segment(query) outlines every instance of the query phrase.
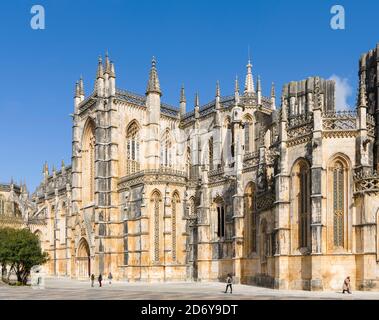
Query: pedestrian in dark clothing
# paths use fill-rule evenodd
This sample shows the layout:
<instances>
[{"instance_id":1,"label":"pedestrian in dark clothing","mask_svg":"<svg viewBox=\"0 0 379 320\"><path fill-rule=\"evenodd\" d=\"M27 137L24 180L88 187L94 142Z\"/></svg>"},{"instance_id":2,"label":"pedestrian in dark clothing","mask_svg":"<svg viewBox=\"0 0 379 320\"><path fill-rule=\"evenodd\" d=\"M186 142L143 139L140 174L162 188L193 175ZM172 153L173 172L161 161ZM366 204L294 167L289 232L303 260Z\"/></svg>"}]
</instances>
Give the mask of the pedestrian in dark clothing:
<instances>
[{"instance_id":1,"label":"pedestrian in dark clothing","mask_svg":"<svg viewBox=\"0 0 379 320\"><path fill-rule=\"evenodd\" d=\"M349 275L344 281L343 288L343 294L344 294L346 290L349 294L353 293L351 291L350 279Z\"/></svg>"},{"instance_id":2,"label":"pedestrian in dark clothing","mask_svg":"<svg viewBox=\"0 0 379 320\"><path fill-rule=\"evenodd\" d=\"M103 278L102 280L102 275L100 274L98 278L99 286L102 287L102 282Z\"/></svg>"},{"instance_id":3,"label":"pedestrian in dark clothing","mask_svg":"<svg viewBox=\"0 0 379 320\"><path fill-rule=\"evenodd\" d=\"M91 287L94 287L95 275L93 274L91 274Z\"/></svg>"},{"instance_id":4,"label":"pedestrian in dark clothing","mask_svg":"<svg viewBox=\"0 0 379 320\"><path fill-rule=\"evenodd\" d=\"M109 272L108 276L109 284L113 283L112 282L113 277L111 272Z\"/></svg>"},{"instance_id":5,"label":"pedestrian in dark clothing","mask_svg":"<svg viewBox=\"0 0 379 320\"><path fill-rule=\"evenodd\" d=\"M228 292L228 288L230 288L230 292L232 295L232 275L230 274L228 274L226 281L227 282L226 289L224 293L227 293Z\"/></svg>"}]
</instances>

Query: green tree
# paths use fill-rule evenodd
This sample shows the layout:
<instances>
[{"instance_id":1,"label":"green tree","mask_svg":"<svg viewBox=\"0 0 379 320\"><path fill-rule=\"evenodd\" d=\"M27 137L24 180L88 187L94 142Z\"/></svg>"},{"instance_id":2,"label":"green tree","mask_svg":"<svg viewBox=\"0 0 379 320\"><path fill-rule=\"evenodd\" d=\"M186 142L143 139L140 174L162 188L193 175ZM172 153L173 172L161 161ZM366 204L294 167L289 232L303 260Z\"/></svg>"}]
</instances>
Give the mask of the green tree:
<instances>
[{"instance_id":1,"label":"green tree","mask_svg":"<svg viewBox=\"0 0 379 320\"><path fill-rule=\"evenodd\" d=\"M42 251L38 237L29 230L27 229L17 229L5 228L0 230L0 264L3 266L10 266L10 270L12 270L16 273L18 282L22 284L26 284L31 268L35 265L40 265L44 263L48 260L48 254Z\"/></svg>"}]
</instances>

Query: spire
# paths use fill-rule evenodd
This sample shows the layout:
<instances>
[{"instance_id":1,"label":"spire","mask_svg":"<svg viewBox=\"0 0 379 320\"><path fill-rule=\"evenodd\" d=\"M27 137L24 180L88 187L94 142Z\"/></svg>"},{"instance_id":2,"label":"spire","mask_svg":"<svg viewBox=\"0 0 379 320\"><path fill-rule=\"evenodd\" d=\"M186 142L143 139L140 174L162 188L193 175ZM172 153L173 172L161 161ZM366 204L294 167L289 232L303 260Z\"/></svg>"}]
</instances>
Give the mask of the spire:
<instances>
[{"instance_id":1,"label":"spire","mask_svg":"<svg viewBox=\"0 0 379 320\"><path fill-rule=\"evenodd\" d=\"M362 76L361 76L359 88L359 96L358 107L367 107L367 102L366 89L366 85L364 80Z\"/></svg>"},{"instance_id":2,"label":"spire","mask_svg":"<svg viewBox=\"0 0 379 320\"><path fill-rule=\"evenodd\" d=\"M247 73L245 83L245 88L244 93L246 94L250 94L255 92L254 83L252 72L252 65L250 59L248 60L247 69Z\"/></svg>"},{"instance_id":3,"label":"spire","mask_svg":"<svg viewBox=\"0 0 379 320\"><path fill-rule=\"evenodd\" d=\"M271 89L271 98L275 98L275 86L274 82L272 82Z\"/></svg>"},{"instance_id":4,"label":"spire","mask_svg":"<svg viewBox=\"0 0 379 320\"><path fill-rule=\"evenodd\" d=\"M275 87L274 82L272 82L271 91L271 109L274 110L276 109L276 102L275 91Z\"/></svg>"},{"instance_id":5,"label":"spire","mask_svg":"<svg viewBox=\"0 0 379 320\"><path fill-rule=\"evenodd\" d=\"M186 100L185 93L184 84L182 84L180 94L180 103L183 103L184 102L185 104Z\"/></svg>"},{"instance_id":6,"label":"spire","mask_svg":"<svg viewBox=\"0 0 379 320\"><path fill-rule=\"evenodd\" d=\"M109 58L108 52L106 52L105 59L105 73L106 73L110 74L111 72L111 66Z\"/></svg>"},{"instance_id":7,"label":"spire","mask_svg":"<svg viewBox=\"0 0 379 320\"><path fill-rule=\"evenodd\" d=\"M199 107L199 96L198 91L195 96L195 108L198 107Z\"/></svg>"},{"instance_id":8,"label":"spire","mask_svg":"<svg viewBox=\"0 0 379 320\"><path fill-rule=\"evenodd\" d=\"M65 164L63 159L61 162L61 168L65 168Z\"/></svg>"},{"instance_id":9,"label":"spire","mask_svg":"<svg viewBox=\"0 0 379 320\"><path fill-rule=\"evenodd\" d=\"M97 75L97 79L99 78L103 78L104 73L103 69L102 58L103 57L99 56L98 61Z\"/></svg>"},{"instance_id":10,"label":"spire","mask_svg":"<svg viewBox=\"0 0 379 320\"><path fill-rule=\"evenodd\" d=\"M84 85L82 76L81 75L79 82L79 90L80 96L83 96L84 98L85 94L84 89Z\"/></svg>"},{"instance_id":11,"label":"spire","mask_svg":"<svg viewBox=\"0 0 379 320\"><path fill-rule=\"evenodd\" d=\"M80 85L78 81L76 81L75 86L75 93L74 98L79 98L80 96Z\"/></svg>"},{"instance_id":12,"label":"spire","mask_svg":"<svg viewBox=\"0 0 379 320\"><path fill-rule=\"evenodd\" d=\"M186 113L186 99L185 95L184 84L182 84L180 92L180 116L183 117Z\"/></svg>"},{"instance_id":13,"label":"spire","mask_svg":"<svg viewBox=\"0 0 379 320\"><path fill-rule=\"evenodd\" d=\"M115 69L114 64L112 61L110 64L110 77L116 78L114 77L116 77L115 73Z\"/></svg>"},{"instance_id":14,"label":"spire","mask_svg":"<svg viewBox=\"0 0 379 320\"><path fill-rule=\"evenodd\" d=\"M46 161L43 167L43 175L46 180L49 175L49 170L48 166L47 161Z\"/></svg>"},{"instance_id":15,"label":"spire","mask_svg":"<svg viewBox=\"0 0 379 320\"><path fill-rule=\"evenodd\" d=\"M237 93L238 92L239 94L239 86L238 77L236 74L235 83L235 91L233 92Z\"/></svg>"},{"instance_id":16,"label":"spire","mask_svg":"<svg viewBox=\"0 0 379 320\"><path fill-rule=\"evenodd\" d=\"M258 76L257 85L257 98L258 102L257 100L258 105L262 105L262 98L261 87L261 83L260 76Z\"/></svg>"},{"instance_id":17,"label":"spire","mask_svg":"<svg viewBox=\"0 0 379 320\"><path fill-rule=\"evenodd\" d=\"M217 79L216 86L216 97L221 97L220 89L220 85L218 80Z\"/></svg>"},{"instance_id":18,"label":"spire","mask_svg":"<svg viewBox=\"0 0 379 320\"><path fill-rule=\"evenodd\" d=\"M257 87L257 91L260 92L261 90L261 82L260 77L258 74Z\"/></svg>"},{"instance_id":19,"label":"spire","mask_svg":"<svg viewBox=\"0 0 379 320\"><path fill-rule=\"evenodd\" d=\"M239 98L239 87L238 76L236 76L235 83L234 96L235 94L235 103L238 104L240 99Z\"/></svg>"},{"instance_id":20,"label":"spire","mask_svg":"<svg viewBox=\"0 0 379 320\"><path fill-rule=\"evenodd\" d=\"M149 77L146 94L152 93L156 93L160 95L162 95L162 93L160 89L160 85L157 71L156 66L156 61L154 56L152 59L152 64L150 72Z\"/></svg>"}]
</instances>

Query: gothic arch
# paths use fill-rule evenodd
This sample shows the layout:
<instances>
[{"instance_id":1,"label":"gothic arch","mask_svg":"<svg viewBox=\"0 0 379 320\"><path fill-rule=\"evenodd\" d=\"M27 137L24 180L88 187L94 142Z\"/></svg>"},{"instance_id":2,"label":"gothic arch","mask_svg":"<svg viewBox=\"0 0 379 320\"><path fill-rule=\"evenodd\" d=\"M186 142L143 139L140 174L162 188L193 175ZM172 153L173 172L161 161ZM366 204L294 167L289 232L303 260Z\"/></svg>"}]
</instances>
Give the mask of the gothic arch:
<instances>
[{"instance_id":1,"label":"gothic arch","mask_svg":"<svg viewBox=\"0 0 379 320\"><path fill-rule=\"evenodd\" d=\"M192 196L189 200L189 216L195 216L196 214L196 209L195 198Z\"/></svg>"},{"instance_id":2,"label":"gothic arch","mask_svg":"<svg viewBox=\"0 0 379 320\"><path fill-rule=\"evenodd\" d=\"M254 126L253 117L248 113L247 113L243 116L244 134L244 149L246 153L255 151L255 147L254 142L255 139L254 134Z\"/></svg>"},{"instance_id":3,"label":"gothic arch","mask_svg":"<svg viewBox=\"0 0 379 320\"><path fill-rule=\"evenodd\" d=\"M173 166L174 158L174 154L173 150L174 148L173 144L174 144L172 135L169 128L166 128L163 133L161 137L161 143L160 141L161 146L160 151L160 164L165 167L171 167Z\"/></svg>"},{"instance_id":4,"label":"gothic arch","mask_svg":"<svg viewBox=\"0 0 379 320\"><path fill-rule=\"evenodd\" d=\"M217 239L225 238L226 234L225 222L226 218L226 208L224 198L217 194L215 198L214 198L212 211L214 212L212 220L216 222L214 224L213 222L214 228L214 233Z\"/></svg>"},{"instance_id":5,"label":"gothic arch","mask_svg":"<svg viewBox=\"0 0 379 320\"><path fill-rule=\"evenodd\" d=\"M88 243L86 239L83 236L79 241L76 254L77 269L77 273L78 277L89 277L91 274L90 252L90 248Z\"/></svg>"},{"instance_id":6,"label":"gothic arch","mask_svg":"<svg viewBox=\"0 0 379 320\"><path fill-rule=\"evenodd\" d=\"M126 174L131 174L136 172L140 170L140 155L141 127L137 120L132 120L128 125L126 129L126 136L125 134L126 140Z\"/></svg>"},{"instance_id":7,"label":"gothic arch","mask_svg":"<svg viewBox=\"0 0 379 320\"><path fill-rule=\"evenodd\" d=\"M333 240L329 244L329 250L346 250L351 249L349 232L351 221L349 206L350 206L351 182L351 162L348 156L342 153L338 153L333 155L328 162L327 169L327 227L328 237Z\"/></svg>"},{"instance_id":8,"label":"gothic arch","mask_svg":"<svg viewBox=\"0 0 379 320\"><path fill-rule=\"evenodd\" d=\"M95 197L95 147L96 143L95 132L95 124L93 120L89 118L86 123L84 128L82 138L81 167L82 181L81 179L82 187L82 197L83 205L87 204L94 201Z\"/></svg>"},{"instance_id":9,"label":"gothic arch","mask_svg":"<svg viewBox=\"0 0 379 320\"><path fill-rule=\"evenodd\" d=\"M294 163L291 170L290 205L291 210L293 213L291 223L292 242L294 246L293 249L300 249L301 253L303 251L308 252L311 245L311 168L309 161L304 158L298 158Z\"/></svg>"}]
</instances>

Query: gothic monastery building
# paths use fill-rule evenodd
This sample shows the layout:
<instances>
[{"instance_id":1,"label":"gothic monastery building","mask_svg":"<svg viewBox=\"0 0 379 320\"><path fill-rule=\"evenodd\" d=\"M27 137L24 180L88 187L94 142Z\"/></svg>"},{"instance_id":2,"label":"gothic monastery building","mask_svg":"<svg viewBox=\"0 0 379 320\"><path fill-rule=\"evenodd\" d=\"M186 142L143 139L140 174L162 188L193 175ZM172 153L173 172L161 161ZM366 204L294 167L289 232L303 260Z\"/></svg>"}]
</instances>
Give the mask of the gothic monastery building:
<instances>
[{"instance_id":1,"label":"gothic monastery building","mask_svg":"<svg viewBox=\"0 0 379 320\"><path fill-rule=\"evenodd\" d=\"M250 60L248 64L244 88L240 88L236 79L234 96L223 96L217 82L214 100L201 106L197 94L193 111L188 112L185 91L181 90L179 108L163 103L155 59L153 58L145 96L117 88L114 64L106 57L104 62L99 58L94 91L86 97L82 79L76 83L72 129L72 161L70 166L62 165L60 170L50 170L46 164L43 171L43 182L29 198L24 186L0 185L0 221L8 225L17 222L37 233L50 258L46 266L48 274L87 280L90 274L113 274L116 279L127 281L224 281L228 273L233 273L236 282L265 286L279 289L340 290L345 276L351 276L353 290L379 290L379 175L379 45L361 57L359 65L359 86L355 111L336 111L334 81L313 77L284 85L280 99L276 99L274 85L269 97L263 96L260 79L254 79Z\"/></svg>"}]
</instances>

